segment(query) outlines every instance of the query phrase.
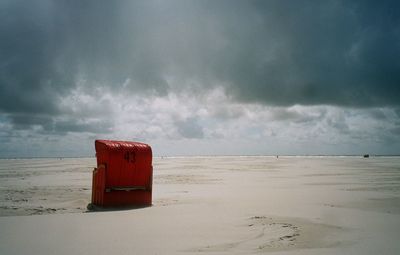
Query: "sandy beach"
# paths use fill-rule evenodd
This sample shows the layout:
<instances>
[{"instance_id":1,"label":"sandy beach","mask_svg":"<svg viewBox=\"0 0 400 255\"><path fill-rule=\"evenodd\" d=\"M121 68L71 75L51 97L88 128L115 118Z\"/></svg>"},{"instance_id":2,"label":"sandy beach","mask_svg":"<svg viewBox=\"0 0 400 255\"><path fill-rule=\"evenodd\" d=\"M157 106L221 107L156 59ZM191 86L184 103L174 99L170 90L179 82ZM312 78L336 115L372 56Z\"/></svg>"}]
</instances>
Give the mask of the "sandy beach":
<instances>
[{"instance_id":1,"label":"sandy beach","mask_svg":"<svg viewBox=\"0 0 400 255\"><path fill-rule=\"evenodd\" d=\"M153 206L137 209L88 212L86 208L91 196L91 172L96 163L94 158L34 159L0 159L0 233L0 254L216 254L257 254L261 253L280 254L400 254L400 244L398 238L400 231L400 157L244 157L174 157L154 158Z\"/></svg>"}]
</instances>

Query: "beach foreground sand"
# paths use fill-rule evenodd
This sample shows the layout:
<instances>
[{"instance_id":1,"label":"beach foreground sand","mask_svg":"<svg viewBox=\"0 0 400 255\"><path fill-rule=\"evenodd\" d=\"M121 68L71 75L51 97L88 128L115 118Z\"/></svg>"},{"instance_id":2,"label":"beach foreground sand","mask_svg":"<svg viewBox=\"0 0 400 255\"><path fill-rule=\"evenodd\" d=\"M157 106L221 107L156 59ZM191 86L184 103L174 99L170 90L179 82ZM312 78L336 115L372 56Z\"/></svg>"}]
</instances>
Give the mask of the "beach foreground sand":
<instances>
[{"instance_id":1,"label":"beach foreground sand","mask_svg":"<svg viewBox=\"0 0 400 255\"><path fill-rule=\"evenodd\" d=\"M90 202L91 186L91 171L95 164L95 159L36 159L0 160L0 216L0 254L191 254L195 253L210 254L240 254L259 253L282 254L400 254L400 246L400 157L374 157L366 159L359 157L184 157L180 158L154 158L154 181L153 206L139 209L87 212L86 205Z\"/></svg>"}]
</instances>

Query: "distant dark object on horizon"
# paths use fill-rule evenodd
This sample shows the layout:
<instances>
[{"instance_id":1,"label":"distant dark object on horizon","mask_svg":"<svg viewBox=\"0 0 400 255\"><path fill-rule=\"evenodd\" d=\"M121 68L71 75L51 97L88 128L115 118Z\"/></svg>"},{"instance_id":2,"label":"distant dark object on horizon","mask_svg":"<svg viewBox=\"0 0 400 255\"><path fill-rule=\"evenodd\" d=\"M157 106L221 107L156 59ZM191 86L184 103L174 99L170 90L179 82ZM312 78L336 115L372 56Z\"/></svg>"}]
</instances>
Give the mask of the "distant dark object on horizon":
<instances>
[{"instance_id":1,"label":"distant dark object on horizon","mask_svg":"<svg viewBox=\"0 0 400 255\"><path fill-rule=\"evenodd\" d=\"M363 157L365 158L369 158L369 154L364 154Z\"/></svg>"}]
</instances>

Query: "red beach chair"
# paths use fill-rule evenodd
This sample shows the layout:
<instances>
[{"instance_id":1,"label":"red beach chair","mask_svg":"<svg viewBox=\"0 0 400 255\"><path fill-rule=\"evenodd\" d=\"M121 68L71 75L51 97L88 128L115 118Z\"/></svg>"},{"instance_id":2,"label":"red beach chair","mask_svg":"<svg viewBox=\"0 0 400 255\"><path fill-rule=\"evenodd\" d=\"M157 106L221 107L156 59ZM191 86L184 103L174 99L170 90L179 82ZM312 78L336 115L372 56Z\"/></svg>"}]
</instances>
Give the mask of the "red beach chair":
<instances>
[{"instance_id":1,"label":"red beach chair","mask_svg":"<svg viewBox=\"0 0 400 255\"><path fill-rule=\"evenodd\" d=\"M144 143L120 141L102 140L96 140L95 145L97 161L97 168L94 169L92 182L92 204L97 206L104 207L133 206L148 206L152 204L152 177L153 173L152 162L152 151L150 146Z\"/></svg>"}]
</instances>

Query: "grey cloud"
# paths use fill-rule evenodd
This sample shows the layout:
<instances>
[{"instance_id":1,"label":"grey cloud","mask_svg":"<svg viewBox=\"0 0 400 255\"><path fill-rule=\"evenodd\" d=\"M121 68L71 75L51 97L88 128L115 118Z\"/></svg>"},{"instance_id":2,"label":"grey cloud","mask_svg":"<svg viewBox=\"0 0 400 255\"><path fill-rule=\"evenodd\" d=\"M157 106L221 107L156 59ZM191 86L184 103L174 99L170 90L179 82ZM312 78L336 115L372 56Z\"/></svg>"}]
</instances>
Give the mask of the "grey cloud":
<instances>
[{"instance_id":1,"label":"grey cloud","mask_svg":"<svg viewBox=\"0 0 400 255\"><path fill-rule=\"evenodd\" d=\"M68 132L80 132L99 133L106 134L111 132L113 127L112 122L106 119L102 120L80 119L71 118L66 120L56 120L53 116L45 115L33 115L33 116L25 114L13 114L9 116L8 121L11 123L14 130L27 130L31 129L35 126L39 126L43 128L41 130L37 130L34 132L42 132L46 134L64 134Z\"/></svg>"},{"instance_id":2,"label":"grey cloud","mask_svg":"<svg viewBox=\"0 0 400 255\"><path fill-rule=\"evenodd\" d=\"M376 109L371 109L373 110L369 111L370 116L374 118L374 119L381 120L385 120L387 118L385 114L382 110Z\"/></svg>"},{"instance_id":3,"label":"grey cloud","mask_svg":"<svg viewBox=\"0 0 400 255\"><path fill-rule=\"evenodd\" d=\"M340 133L345 134L349 134L350 132L350 131L349 127L345 121L346 120L341 119L339 120L335 120L329 119L328 122L329 125L339 131Z\"/></svg>"},{"instance_id":4,"label":"grey cloud","mask_svg":"<svg viewBox=\"0 0 400 255\"><path fill-rule=\"evenodd\" d=\"M284 108L279 108L272 111L272 119L277 121L296 120L302 118L302 115L299 113L295 111L286 109Z\"/></svg>"},{"instance_id":5,"label":"grey cloud","mask_svg":"<svg viewBox=\"0 0 400 255\"><path fill-rule=\"evenodd\" d=\"M112 126L109 122L101 121L82 122L72 121L59 121L55 123L54 127L54 131L58 133L77 132L85 132L94 133L107 134L111 132L112 130Z\"/></svg>"},{"instance_id":6,"label":"grey cloud","mask_svg":"<svg viewBox=\"0 0 400 255\"><path fill-rule=\"evenodd\" d=\"M390 130L392 134L396 135L400 135L400 126L397 127Z\"/></svg>"},{"instance_id":7,"label":"grey cloud","mask_svg":"<svg viewBox=\"0 0 400 255\"><path fill-rule=\"evenodd\" d=\"M188 118L188 119L180 121L176 121L175 124L180 135L185 138L203 138L204 136L203 128L202 127L198 122L199 121L195 118Z\"/></svg>"},{"instance_id":8,"label":"grey cloud","mask_svg":"<svg viewBox=\"0 0 400 255\"><path fill-rule=\"evenodd\" d=\"M2 2L0 10L0 111L9 114L16 124L19 114L34 118L30 122L39 123L42 115L61 116L64 110L59 108L59 99L69 94L81 82L88 89L98 86L107 86L117 93L165 95L170 91L178 92L195 86L199 91L223 86L232 100L282 106L323 104L358 107L398 106L400 95L400 38L399 5L397 1L311 1L178 1L55 1L47 0L31 2L14 0ZM46 126L49 119L43 118L41 123Z\"/></svg>"},{"instance_id":9,"label":"grey cloud","mask_svg":"<svg viewBox=\"0 0 400 255\"><path fill-rule=\"evenodd\" d=\"M294 109L289 109L281 107L277 107L279 108L273 108L271 111L272 114L271 119L274 121L291 121L296 123L300 123L315 122L320 120L324 118L326 114L326 109L322 108L323 109L317 109L319 110L314 112L310 111L306 112L301 112Z\"/></svg>"},{"instance_id":10,"label":"grey cloud","mask_svg":"<svg viewBox=\"0 0 400 255\"><path fill-rule=\"evenodd\" d=\"M396 114L399 118L400 116L400 108L396 108L395 111Z\"/></svg>"},{"instance_id":11,"label":"grey cloud","mask_svg":"<svg viewBox=\"0 0 400 255\"><path fill-rule=\"evenodd\" d=\"M52 116L44 114L37 114L33 115L27 114L22 114L16 113L18 114L13 114L9 115L9 119L14 129L21 130L29 129L33 126L39 126L43 127L43 129L48 131L53 129L53 125L54 121Z\"/></svg>"},{"instance_id":12,"label":"grey cloud","mask_svg":"<svg viewBox=\"0 0 400 255\"><path fill-rule=\"evenodd\" d=\"M221 104L223 105L215 105L210 109L211 111L211 115L216 118L222 120L234 119L239 118L245 115L245 110L244 106L239 106L225 105Z\"/></svg>"}]
</instances>

